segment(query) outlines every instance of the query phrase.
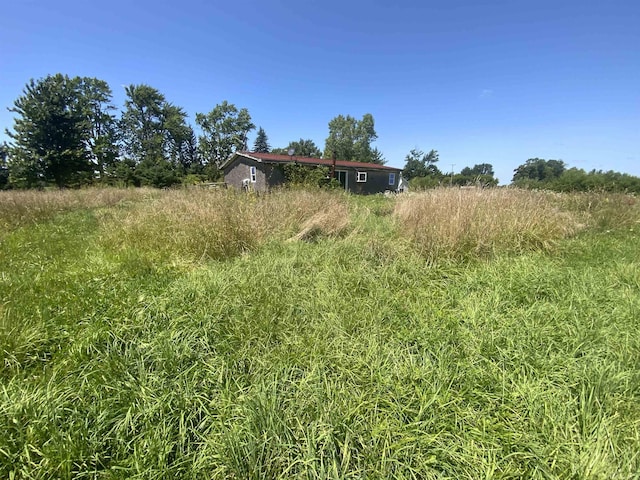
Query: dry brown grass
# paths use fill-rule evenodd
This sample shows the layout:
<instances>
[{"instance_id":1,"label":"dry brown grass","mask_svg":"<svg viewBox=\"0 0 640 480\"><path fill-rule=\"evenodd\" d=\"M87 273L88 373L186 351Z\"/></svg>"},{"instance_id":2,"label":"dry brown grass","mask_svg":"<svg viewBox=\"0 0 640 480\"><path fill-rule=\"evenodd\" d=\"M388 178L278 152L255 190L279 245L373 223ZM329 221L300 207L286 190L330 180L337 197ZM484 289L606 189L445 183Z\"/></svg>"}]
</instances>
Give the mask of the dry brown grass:
<instances>
[{"instance_id":1,"label":"dry brown grass","mask_svg":"<svg viewBox=\"0 0 640 480\"><path fill-rule=\"evenodd\" d=\"M394 213L402 231L427 258L448 257L486 256L498 251L521 252L532 250L549 250L559 240L577 232L581 226L576 216L561 209L551 193L513 189L475 189L441 188L401 198L397 202Z\"/></svg>"},{"instance_id":2,"label":"dry brown grass","mask_svg":"<svg viewBox=\"0 0 640 480\"><path fill-rule=\"evenodd\" d=\"M560 240L584 228L605 230L623 227L631 229L640 228L640 204L634 196L610 194L564 194L514 189L469 189L445 188L389 199L375 197L349 197L340 192L321 190L280 190L266 195L244 194L232 191L128 189L98 188L85 190L0 192L0 237L15 228L48 220L56 215L78 209L94 209L101 226L101 242L109 249L133 248L152 258L173 258L191 261L210 258L219 259L237 256L270 241L309 241L342 236L349 231L349 237L364 239L383 257L396 254L400 245L408 251L416 248L426 259L486 256L503 251L515 253L533 250L550 250Z\"/></svg>"},{"instance_id":3,"label":"dry brown grass","mask_svg":"<svg viewBox=\"0 0 640 480\"><path fill-rule=\"evenodd\" d=\"M635 229L640 228L640 200L633 194L613 193L582 192L578 193L556 194L562 207L580 217L585 224L597 230L603 230L623 228L628 229Z\"/></svg>"},{"instance_id":4,"label":"dry brown grass","mask_svg":"<svg viewBox=\"0 0 640 480\"><path fill-rule=\"evenodd\" d=\"M46 220L64 212L85 208L93 208L113 206L123 202L136 201L152 196L158 195L158 191L150 189L93 188L80 190L22 191L0 191L0 235L12 229Z\"/></svg>"},{"instance_id":5,"label":"dry brown grass","mask_svg":"<svg viewBox=\"0 0 640 480\"><path fill-rule=\"evenodd\" d=\"M165 192L151 201L137 204L126 212L119 212L103 219L104 223L105 241L116 246L133 247L151 255L170 256L192 261L209 258L216 259L228 258L253 249L269 240L283 240L291 238L304 240L341 235L349 227L349 211L345 195L324 191L277 191L267 195L249 195L231 191L178 190Z\"/></svg>"}]
</instances>

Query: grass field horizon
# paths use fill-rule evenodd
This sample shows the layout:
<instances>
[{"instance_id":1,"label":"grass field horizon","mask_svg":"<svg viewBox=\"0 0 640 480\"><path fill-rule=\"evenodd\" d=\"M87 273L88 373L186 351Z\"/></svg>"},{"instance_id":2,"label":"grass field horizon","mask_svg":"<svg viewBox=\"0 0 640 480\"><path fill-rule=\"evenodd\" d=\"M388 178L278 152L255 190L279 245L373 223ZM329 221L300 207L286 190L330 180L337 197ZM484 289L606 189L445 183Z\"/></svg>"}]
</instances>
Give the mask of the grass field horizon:
<instances>
[{"instance_id":1,"label":"grass field horizon","mask_svg":"<svg viewBox=\"0 0 640 480\"><path fill-rule=\"evenodd\" d=\"M2 387L0 402L0 477L16 479L327 478L573 478L577 479L640 478L640 264L640 205L634 196L603 194L562 194L512 189L446 189L395 197L357 197L329 191L282 190L264 196L200 190L105 189L50 192L0 192L0 346Z\"/></svg>"}]
</instances>

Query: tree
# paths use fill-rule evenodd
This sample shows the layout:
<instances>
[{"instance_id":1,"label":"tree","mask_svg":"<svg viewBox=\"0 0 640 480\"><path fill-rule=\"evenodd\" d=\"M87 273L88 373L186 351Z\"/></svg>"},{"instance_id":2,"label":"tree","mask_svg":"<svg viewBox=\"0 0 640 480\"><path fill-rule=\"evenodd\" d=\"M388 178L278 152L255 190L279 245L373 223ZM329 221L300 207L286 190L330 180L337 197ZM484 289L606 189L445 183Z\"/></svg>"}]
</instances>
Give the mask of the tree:
<instances>
[{"instance_id":1,"label":"tree","mask_svg":"<svg viewBox=\"0 0 640 480\"><path fill-rule=\"evenodd\" d=\"M497 186L498 180L494 177L494 173L492 165L487 163L477 164L472 167L466 167L461 170L460 173L451 177L451 183L458 186L472 185L489 187L490 186Z\"/></svg>"},{"instance_id":2,"label":"tree","mask_svg":"<svg viewBox=\"0 0 640 480\"><path fill-rule=\"evenodd\" d=\"M373 163L383 165L386 163L386 159L385 159L383 154L376 148L372 149L370 163Z\"/></svg>"},{"instance_id":3,"label":"tree","mask_svg":"<svg viewBox=\"0 0 640 480\"><path fill-rule=\"evenodd\" d=\"M7 161L9 149L8 144L7 146L6 142L0 145L0 190L7 188L9 181L9 171L7 165Z\"/></svg>"},{"instance_id":4,"label":"tree","mask_svg":"<svg viewBox=\"0 0 640 480\"><path fill-rule=\"evenodd\" d=\"M85 140L87 150L94 169L97 170L101 179L105 177L105 170L111 169L118 160L117 133L117 123L115 117L111 112L117 110L112 101L112 91L106 82L97 78L78 78L79 97L85 121L85 130L87 134Z\"/></svg>"},{"instance_id":5,"label":"tree","mask_svg":"<svg viewBox=\"0 0 640 480\"><path fill-rule=\"evenodd\" d=\"M196 122L200 127L203 133L199 138L200 151L204 161L216 167L216 168L236 151L246 150L248 133L255 128L247 109L243 108L239 110L232 104L224 101L207 114L196 113Z\"/></svg>"},{"instance_id":6,"label":"tree","mask_svg":"<svg viewBox=\"0 0 640 480\"><path fill-rule=\"evenodd\" d=\"M52 182L60 188L67 186L75 186L91 181L93 174L93 166L91 160L91 153L87 147L90 136L88 129L87 112L82 86L83 80L77 77L73 78L57 73L36 81L32 79L26 86L23 93L9 110L17 115L12 132L7 130L7 134L12 140L9 146L9 169L13 184L20 187L31 187Z\"/></svg>"},{"instance_id":7,"label":"tree","mask_svg":"<svg viewBox=\"0 0 640 480\"><path fill-rule=\"evenodd\" d=\"M286 148L273 149L271 153L275 153L284 155L288 155L289 150L293 150L293 154L300 157L304 157L319 158L322 156L322 153L311 139L302 139L302 138L298 141L294 141L290 142Z\"/></svg>"},{"instance_id":8,"label":"tree","mask_svg":"<svg viewBox=\"0 0 640 480\"><path fill-rule=\"evenodd\" d=\"M149 185L162 187L177 183L184 172L184 165L192 162L184 156L193 140L193 130L186 124L186 113L179 107L169 103L159 91L147 85L129 85L125 90L128 98L125 102L125 110L122 115L120 123L121 137L125 154L135 167L135 184Z\"/></svg>"},{"instance_id":9,"label":"tree","mask_svg":"<svg viewBox=\"0 0 640 480\"><path fill-rule=\"evenodd\" d=\"M199 152L197 139L192 127L188 124L182 141L181 141L178 153L178 161L184 174L203 174L203 164Z\"/></svg>"},{"instance_id":10,"label":"tree","mask_svg":"<svg viewBox=\"0 0 640 480\"><path fill-rule=\"evenodd\" d=\"M384 159L381 153L376 149L372 149L371 145L377 138L374 126L374 120L372 115L367 113L359 121L349 115L346 116L340 115L332 119L329 123L329 135L326 140L324 154L325 158L331 158L335 157L342 160L347 160L383 164Z\"/></svg>"},{"instance_id":11,"label":"tree","mask_svg":"<svg viewBox=\"0 0 640 480\"><path fill-rule=\"evenodd\" d=\"M435 164L439 161L439 155L437 151L432 149L426 154L421 150L417 148L413 148L405 158L405 166L403 170L403 177L408 180L415 178L428 176L438 178L442 177L442 174Z\"/></svg>"},{"instance_id":12,"label":"tree","mask_svg":"<svg viewBox=\"0 0 640 480\"><path fill-rule=\"evenodd\" d=\"M560 177L566 168L564 162L560 160L546 160L538 158L527 159L526 163L517 167L514 171L514 175L512 181L514 183L526 181L536 181L541 182L550 181L559 177Z\"/></svg>"},{"instance_id":13,"label":"tree","mask_svg":"<svg viewBox=\"0 0 640 480\"><path fill-rule=\"evenodd\" d=\"M270 149L270 146L268 142L268 138L263 128L259 127L256 138L254 144L254 152L261 153L269 153Z\"/></svg>"},{"instance_id":14,"label":"tree","mask_svg":"<svg viewBox=\"0 0 640 480\"><path fill-rule=\"evenodd\" d=\"M164 109L164 122L167 159L179 171L181 175L185 174L198 164L199 158L197 151L197 141L192 127L186 123L186 114L181 108L171 104L167 104Z\"/></svg>"},{"instance_id":15,"label":"tree","mask_svg":"<svg viewBox=\"0 0 640 480\"><path fill-rule=\"evenodd\" d=\"M132 85L125 87L127 98L125 102L125 111L121 114L120 127L124 153L137 164L147 161L153 161L164 157L164 150L165 132L164 127L165 119L164 110L167 103L165 97L157 89L144 85Z\"/></svg>"},{"instance_id":16,"label":"tree","mask_svg":"<svg viewBox=\"0 0 640 480\"><path fill-rule=\"evenodd\" d=\"M466 167L461 170L460 175L473 177L476 176L486 175L490 176L494 176L494 171L492 165L487 163L480 164L475 164L472 168Z\"/></svg>"}]
</instances>

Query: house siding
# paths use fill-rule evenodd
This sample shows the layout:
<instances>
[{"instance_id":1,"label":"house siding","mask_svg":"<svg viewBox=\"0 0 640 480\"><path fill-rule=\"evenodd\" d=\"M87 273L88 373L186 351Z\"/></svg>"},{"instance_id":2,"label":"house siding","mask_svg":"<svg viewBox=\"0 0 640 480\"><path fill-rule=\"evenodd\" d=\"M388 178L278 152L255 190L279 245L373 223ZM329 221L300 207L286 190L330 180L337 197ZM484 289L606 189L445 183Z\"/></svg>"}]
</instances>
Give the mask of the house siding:
<instances>
[{"instance_id":1,"label":"house siding","mask_svg":"<svg viewBox=\"0 0 640 480\"><path fill-rule=\"evenodd\" d=\"M243 157L239 157L224 169L224 180L227 185L236 188L241 189L243 180L250 178L250 167L256 167L256 182L251 184L252 188L257 191L265 191L268 185L267 183L268 179L266 170L268 166L262 163Z\"/></svg>"},{"instance_id":2,"label":"house siding","mask_svg":"<svg viewBox=\"0 0 640 480\"><path fill-rule=\"evenodd\" d=\"M224 178L227 185L235 188L242 189L242 180L250 178L250 167L256 167L256 182L251 184L252 188L257 191L265 191L273 187L279 186L285 183L284 168L284 163L271 163L267 161L260 162L244 156L239 156L223 168ZM347 191L358 194L369 194L382 193L389 190L393 192L397 190L400 177L400 170L382 170L362 168L346 167L337 166L336 171L345 171L347 175ZM367 172L367 182L357 182L357 172ZM389 185L389 173L395 173L394 185Z\"/></svg>"},{"instance_id":3,"label":"house siding","mask_svg":"<svg viewBox=\"0 0 640 480\"><path fill-rule=\"evenodd\" d=\"M388 190L395 191L398 184L399 172L394 172L375 170L365 170L367 169L357 170L348 170L348 181L349 191L360 194L368 194L381 193ZM367 172L367 182L357 182L357 172ZM395 173L395 180L393 185L389 185L389 173Z\"/></svg>"}]
</instances>

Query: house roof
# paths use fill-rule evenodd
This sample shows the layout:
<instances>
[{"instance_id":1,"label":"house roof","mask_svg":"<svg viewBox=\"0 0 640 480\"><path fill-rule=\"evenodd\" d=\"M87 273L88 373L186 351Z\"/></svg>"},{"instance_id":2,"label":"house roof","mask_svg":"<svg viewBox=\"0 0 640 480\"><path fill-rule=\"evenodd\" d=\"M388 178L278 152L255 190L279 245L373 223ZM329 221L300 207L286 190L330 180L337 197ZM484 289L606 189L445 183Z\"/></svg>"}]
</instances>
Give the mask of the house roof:
<instances>
[{"instance_id":1,"label":"house roof","mask_svg":"<svg viewBox=\"0 0 640 480\"><path fill-rule=\"evenodd\" d=\"M238 157L241 156L263 163L296 163L312 165L332 166L333 160L329 159L305 157L274 154L268 153L246 152L236 152L225 162L221 166L223 169ZM336 167L361 169L362 170L378 170L398 172L402 169L376 164L353 161L335 160Z\"/></svg>"}]
</instances>

